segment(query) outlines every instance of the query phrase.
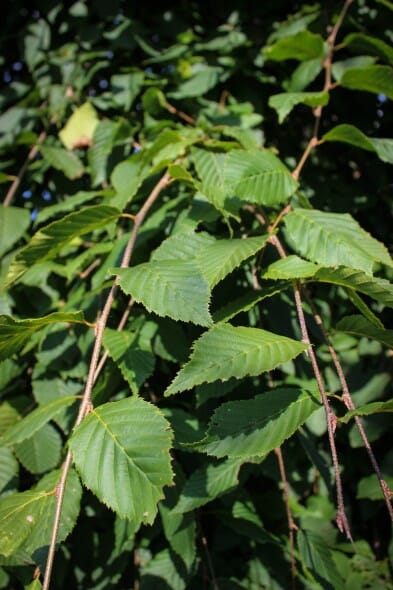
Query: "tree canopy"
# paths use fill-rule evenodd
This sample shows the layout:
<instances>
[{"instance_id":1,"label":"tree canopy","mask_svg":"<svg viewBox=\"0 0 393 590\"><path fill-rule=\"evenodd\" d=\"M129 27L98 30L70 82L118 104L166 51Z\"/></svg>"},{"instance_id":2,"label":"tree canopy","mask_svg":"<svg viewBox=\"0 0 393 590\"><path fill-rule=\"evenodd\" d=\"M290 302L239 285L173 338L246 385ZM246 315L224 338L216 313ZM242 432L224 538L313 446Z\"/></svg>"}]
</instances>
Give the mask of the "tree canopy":
<instances>
[{"instance_id":1,"label":"tree canopy","mask_svg":"<svg viewBox=\"0 0 393 590\"><path fill-rule=\"evenodd\" d=\"M3 195L0 222L0 588L37 590L53 588L141 590L248 589L348 590L391 589L393 452L390 444L393 329L389 328L393 308L392 195L393 3L387 0L345 0L316 3L294 2L196 1L130 3L123 1L30 2L6 1L1 27L0 174Z\"/></svg>"}]
</instances>

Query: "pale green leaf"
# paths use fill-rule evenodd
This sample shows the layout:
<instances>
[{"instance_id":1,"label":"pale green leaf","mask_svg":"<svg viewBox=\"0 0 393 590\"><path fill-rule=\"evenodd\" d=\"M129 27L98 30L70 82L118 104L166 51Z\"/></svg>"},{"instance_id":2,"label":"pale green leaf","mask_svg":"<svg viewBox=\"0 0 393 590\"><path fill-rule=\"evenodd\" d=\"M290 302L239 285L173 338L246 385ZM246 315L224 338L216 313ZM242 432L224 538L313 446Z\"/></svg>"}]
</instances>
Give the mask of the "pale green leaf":
<instances>
[{"instance_id":1,"label":"pale green leaf","mask_svg":"<svg viewBox=\"0 0 393 590\"><path fill-rule=\"evenodd\" d=\"M103 343L109 355L118 367L124 378L128 383L133 393L136 395L142 385L149 376L153 373L155 364L155 358L151 351L149 344L143 341L138 334L127 331L118 331L105 328Z\"/></svg>"},{"instance_id":2,"label":"pale green leaf","mask_svg":"<svg viewBox=\"0 0 393 590\"><path fill-rule=\"evenodd\" d=\"M194 262L178 260L166 260L164 261L154 261L138 265L128 269L112 269L120 277L119 284L124 292L134 297L136 301L141 302L147 309L161 316L167 316L173 319L194 323L198 325L207 326L211 325L212 321L209 311L210 290L207 282Z\"/></svg>"},{"instance_id":3,"label":"pale green leaf","mask_svg":"<svg viewBox=\"0 0 393 590\"><path fill-rule=\"evenodd\" d=\"M281 124L289 113L291 112L296 105L301 104L314 108L321 105L324 106L328 104L329 98L329 94L326 92L287 92L270 96L268 103L278 114L279 122Z\"/></svg>"},{"instance_id":4,"label":"pale green leaf","mask_svg":"<svg viewBox=\"0 0 393 590\"><path fill-rule=\"evenodd\" d=\"M336 267L340 265L355 269L362 270L368 274L372 274L374 262L380 262L393 267L393 262L385 246L363 230L350 214L333 213L316 210L297 209L286 215L284 219L288 235L293 245L304 257L322 265Z\"/></svg>"},{"instance_id":5,"label":"pale green leaf","mask_svg":"<svg viewBox=\"0 0 393 590\"><path fill-rule=\"evenodd\" d=\"M363 52L376 55L389 64L393 65L393 48L382 40L362 33L351 33L344 38L342 45L348 47L356 52L361 53Z\"/></svg>"},{"instance_id":6,"label":"pale green leaf","mask_svg":"<svg viewBox=\"0 0 393 590\"><path fill-rule=\"evenodd\" d=\"M59 137L60 139L67 149L71 150L78 147L89 146L91 144L95 129L98 123L98 116L94 107L91 103L87 102L74 111L64 127L59 133Z\"/></svg>"},{"instance_id":7,"label":"pale green leaf","mask_svg":"<svg viewBox=\"0 0 393 590\"><path fill-rule=\"evenodd\" d=\"M30 224L31 220L29 211L23 209L18 207L7 206L9 207L0 206L0 256L1 256L20 240Z\"/></svg>"},{"instance_id":8,"label":"pale green leaf","mask_svg":"<svg viewBox=\"0 0 393 590\"><path fill-rule=\"evenodd\" d=\"M2 447L0 450L0 493L2 493L4 489L8 485L18 476L19 468L18 463L15 458L10 449L6 447Z\"/></svg>"},{"instance_id":9,"label":"pale green leaf","mask_svg":"<svg viewBox=\"0 0 393 590\"><path fill-rule=\"evenodd\" d=\"M0 436L8 429L18 422L20 415L18 411L7 401L4 401L0 406Z\"/></svg>"},{"instance_id":10,"label":"pale green leaf","mask_svg":"<svg viewBox=\"0 0 393 590\"><path fill-rule=\"evenodd\" d=\"M120 125L108 120L102 121L96 126L93 137L93 143L88 152L88 159L92 180L92 185L97 186L106 181L108 173L107 169L108 165L108 161L114 148L115 137Z\"/></svg>"},{"instance_id":11,"label":"pale green leaf","mask_svg":"<svg viewBox=\"0 0 393 590\"><path fill-rule=\"evenodd\" d=\"M314 411L320 407L319 403L310 393L295 389L276 389L257 396L252 399L225 403L216 410L212 416L206 438L199 443L194 445L199 451L203 451L218 458L226 456L245 460L251 457L264 456L277 447L281 446L285 440L292 436Z\"/></svg>"},{"instance_id":12,"label":"pale green leaf","mask_svg":"<svg viewBox=\"0 0 393 590\"><path fill-rule=\"evenodd\" d=\"M141 185L145 176L145 170L140 154L135 154L129 159L119 163L114 169L111 177L111 181L116 192L115 196L110 200L111 204L121 210L133 199Z\"/></svg>"},{"instance_id":13,"label":"pale green leaf","mask_svg":"<svg viewBox=\"0 0 393 590\"><path fill-rule=\"evenodd\" d=\"M345 583L338 571L330 549L323 538L313 532L299 530L297 534L297 542L302 564L306 567L309 573L317 584L319 588L326 590L341 590L345 587Z\"/></svg>"},{"instance_id":14,"label":"pale green leaf","mask_svg":"<svg viewBox=\"0 0 393 590\"><path fill-rule=\"evenodd\" d=\"M393 401L392 399L385 402L375 402L367 404L360 406L353 410L349 411L343 416L339 418L339 421L343 423L348 423L353 417L358 416L365 416L372 415L378 413L393 413Z\"/></svg>"},{"instance_id":15,"label":"pale green leaf","mask_svg":"<svg viewBox=\"0 0 393 590\"><path fill-rule=\"evenodd\" d=\"M268 235L241 239L219 240L199 250L196 255L196 262L209 285L211 289L245 260L251 257L264 247L268 239Z\"/></svg>"},{"instance_id":16,"label":"pale green leaf","mask_svg":"<svg viewBox=\"0 0 393 590\"><path fill-rule=\"evenodd\" d=\"M66 408L73 404L76 400L76 396L69 396L59 398L35 409L24 418L7 430L0 439L0 444L5 445L14 445L23 441L31 437L48 422L53 419Z\"/></svg>"},{"instance_id":17,"label":"pale green leaf","mask_svg":"<svg viewBox=\"0 0 393 590\"><path fill-rule=\"evenodd\" d=\"M39 430L35 431L33 435L29 438L24 439L21 443L14 445L14 452L20 462L26 470L32 473L37 474L45 472L55 468L61 460L62 440L60 435L56 429L50 424L45 424Z\"/></svg>"},{"instance_id":18,"label":"pale green leaf","mask_svg":"<svg viewBox=\"0 0 393 590\"><path fill-rule=\"evenodd\" d=\"M321 268L321 265L316 264L302 259L295 255L290 255L283 259L280 259L273 263L263 272L262 277L264 279L270 279L277 280L282 279L287 280L300 279L314 276L317 271Z\"/></svg>"},{"instance_id":19,"label":"pale green leaf","mask_svg":"<svg viewBox=\"0 0 393 590\"><path fill-rule=\"evenodd\" d=\"M44 159L54 168L64 173L66 177L72 180L81 177L84 172L84 167L82 162L75 154L62 148L51 146L46 146L44 145L40 147L40 151Z\"/></svg>"},{"instance_id":20,"label":"pale green leaf","mask_svg":"<svg viewBox=\"0 0 393 590\"><path fill-rule=\"evenodd\" d=\"M382 94L393 100L393 68L389 66L376 65L366 67L349 69L345 71L339 83L344 87L349 89L366 91L378 94Z\"/></svg>"},{"instance_id":21,"label":"pale green leaf","mask_svg":"<svg viewBox=\"0 0 393 590\"><path fill-rule=\"evenodd\" d=\"M362 316L355 315L345 317L341 320L340 320L336 326L336 330L375 340L393 349L393 330L385 329L376 326L372 323Z\"/></svg>"},{"instance_id":22,"label":"pale green leaf","mask_svg":"<svg viewBox=\"0 0 393 590\"><path fill-rule=\"evenodd\" d=\"M26 586L24 590L42 590L42 586L41 582L37 577L36 579L32 581L29 585Z\"/></svg>"},{"instance_id":23,"label":"pale green leaf","mask_svg":"<svg viewBox=\"0 0 393 590\"><path fill-rule=\"evenodd\" d=\"M186 232L180 232L172 235L162 242L158 248L153 253L151 257L152 262L175 260L193 261L196 257L199 251L204 249L209 245L215 243L215 239L210 235L205 232L199 232L190 231Z\"/></svg>"},{"instance_id":24,"label":"pale green leaf","mask_svg":"<svg viewBox=\"0 0 393 590\"><path fill-rule=\"evenodd\" d=\"M343 124L335 127L325 134L321 139L325 141L337 141L347 143L371 152L375 152L382 161L393 164L393 140L391 139L377 138L369 137L362 133L359 129L352 125Z\"/></svg>"},{"instance_id":25,"label":"pale green leaf","mask_svg":"<svg viewBox=\"0 0 393 590\"><path fill-rule=\"evenodd\" d=\"M85 208L67 215L61 219L50 224L38 231L32 238L28 244L17 253L9 268L5 283L5 285L9 285L21 277L33 264L47 260L53 259L57 254L75 238L77 238L96 229L104 226L116 220L120 213L118 209L104 205L98 205Z\"/></svg>"},{"instance_id":26,"label":"pale green leaf","mask_svg":"<svg viewBox=\"0 0 393 590\"><path fill-rule=\"evenodd\" d=\"M204 505L218 497L226 493L238 485L238 477L241 464L240 460L233 460L231 459L217 464L207 463L200 468L193 471L183 487L177 505L173 508L174 512L182 514Z\"/></svg>"},{"instance_id":27,"label":"pale green leaf","mask_svg":"<svg viewBox=\"0 0 393 590\"><path fill-rule=\"evenodd\" d=\"M324 43L322 38L320 35L312 33L309 31L305 30L297 33L295 35L283 38L278 41L273 45L264 48L264 53L270 60L281 61L291 59L302 61L318 58L323 58L324 48Z\"/></svg>"},{"instance_id":28,"label":"pale green leaf","mask_svg":"<svg viewBox=\"0 0 393 590\"><path fill-rule=\"evenodd\" d=\"M169 424L156 407L140 398L134 397L102 405L91 411L79 426L75 430L70 442L70 447L74 461L82 477L84 484L96 494L99 499L122 517L141 522L153 523L157 510L157 503L163 496L163 487L172 483L171 461L169 453L172 436Z\"/></svg>"},{"instance_id":29,"label":"pale green leaf","mask_svg":"<svg viewBox=\"0 0 393 590\"><path fill-rule=\"evenodd\" d=\"M20 350L29 342L33 334L51 324L60 322L69 323L81 323L87 325L82 312L55 312L41 318L33 319L19 320L7 315L0 315L0 360L4 360Z\"/></svg>"},{"instance_id":30,"label":"pale green leaf","mask_svg":"<svg viewBox=\"0 0 393 590\"><path fill-rule=\"evenodd\" d=\"M240 379L248 375L257 375L270 370L295 357L307 348L305 344L261 329L244 327L235 327L228 324L218 324L203 334L193 345L193 351L189 361L180 371L166 390L165 395L169 395L192 388L204 382L213 382L217 380L226 380L232 377Z\"/></svg>"},{"instance_id":31,"label":"pale green leaf","mask_svg":"<svg viewBox=\"0 0 393 590\"><path fill-rule=\"evenodd\" d=\"M6 557L13 555L17 551L23 550L32 555L39 548L43 548L49 545L56 502L55 490L60 478L60 472L56 471L46 475L33 490L10 495L0 499L0 541L1 553ZM72 530L77 520L82 490L76 473L71 469L67 479L64 502L57 541L62 542Z\"/></svg>"},{"instance_id":32,"label":"pale green leaf","mask_svg":"<svg viewBox=\"0 0 393 590\"><path fill-rule=\"evenodd\" d=\"M374 65L376 61L376 57L362 55L333 62L332 67L332 75L335 80L339 82L343 76L346 71L351 69L356 68L368 67Z\"/></svg>"}]
</instances>

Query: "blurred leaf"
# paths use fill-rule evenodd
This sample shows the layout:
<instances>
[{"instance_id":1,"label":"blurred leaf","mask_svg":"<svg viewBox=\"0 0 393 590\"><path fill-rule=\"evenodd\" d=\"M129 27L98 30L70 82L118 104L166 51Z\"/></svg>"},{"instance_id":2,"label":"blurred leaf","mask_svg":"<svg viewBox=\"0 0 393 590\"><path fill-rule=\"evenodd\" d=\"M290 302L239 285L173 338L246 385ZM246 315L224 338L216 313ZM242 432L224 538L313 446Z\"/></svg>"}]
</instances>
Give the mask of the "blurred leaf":
<instances>
[{"instance_id":1,"label":"blurred leaf","mask_svg":"<svg viewBox=\"0 0 393 590\"><path fill-rule=\"evenodd\" d=\"M349 411L343 416L339 418L339 421L343 423L347 423L355 416L360 416L371 415L377 413L383 413L387 412L389 413L393 412L393 399L385 402L376 402L368 404L358 407L354 410Z\"/></svg>"},{"instance_id":2,"label":"blurred leaf","mask_svg":"<svg viewBox=\"0 0 393 590\"><path fill-rule=\"evenodd\" d=\"M29 226L31 221L30 215L28 211L18 207L14 207L10 206L6 207L0 206L0 257L19 241Z\"/></svg>"},{"instance_id":3,"label":"blurred leaf","mask_svg":"<svg viewBox=\"0 0 393 590\"><path fill-rule=\"evenodd\" d=\"M325 134L321 139L325 141L337 141L347 143L368 151L371 151L376 153L382 161L393 164L393 139L385 139L368 137L353 125L342 124L335 127Z\"/></svg>"},{"instance_id":4,"label":"blurred leaf","mask_svg":"<svg viewBox=\"0 0 393 590\"><path fill-rule=\"evenodd\" d=\"M388 330L383 328L379 328L362 316L356 315L346 316L336 324L336 330L356 335L362 337L370 338L378 341L392 349L393 347L393 330Z\"/></svg>"},{"instance_id":5,"label":"blurred leaf","mask_svg":"<svg viewBox=\"0 0 393 590\"><path fill-rule=\"evenodd\" d=\"M280 125L289 113L291 112L296 105L303 104L314 108L321 105L324 106L329 102L329 94L326 92L288 92L270 96L268 103L270 107L274 108L278 115Z\"/></svg>"},{"instance_id":6,"label":"blurred leaf","mask_svg":"<svg viewBox=\"0 0 393 590\"><path fill-rule=\"evenodd\" d=\"M294 59L302 61L318 58L322 60L324 49L324 41L320 35L305 30L297 33L295 35L283 38L278 41L273 45L264 48L264 52L268 59L277 61L281 61L289 59Z\"/></svg>"},{"instance_id":7,"label":"blurred leaf","mask_svg":"<svg viewBox=\"0 0 393 590\"><path fill-rule=\"evenodd\" d=\"M75 154L61 148L44 145L40 147L40 151L44 159L52 166L58 170L62 171L67 177L72 180L78 178L84 174L84 167L80 159Z\"/></svg>"},{"instance_id":8,"label":"blurred leaf","mask_svg":"<svg viewBox=\"0 0 393 590\"><path fill-rule=\"evenodd\" d=\"M382 94L393 100L393 68L389 66L374 65L367 67L350 69L345 71L339 83L344 87L353 90L361 90L378 94Z\"/></svg>"},{"instance_id":9,"label":"blurred leaf","mask_svg":"<svg viewBox=\"0 0 393 590\"><path fill-rule=\"evenodd\" d=\"M95 129L98 124L98 116L94 107L91 103L87 102L75 110L64 127L59 133L59 138L68 150L71 150L80 147L86 147L91 145Z\"/></svg>"}]
</instances>

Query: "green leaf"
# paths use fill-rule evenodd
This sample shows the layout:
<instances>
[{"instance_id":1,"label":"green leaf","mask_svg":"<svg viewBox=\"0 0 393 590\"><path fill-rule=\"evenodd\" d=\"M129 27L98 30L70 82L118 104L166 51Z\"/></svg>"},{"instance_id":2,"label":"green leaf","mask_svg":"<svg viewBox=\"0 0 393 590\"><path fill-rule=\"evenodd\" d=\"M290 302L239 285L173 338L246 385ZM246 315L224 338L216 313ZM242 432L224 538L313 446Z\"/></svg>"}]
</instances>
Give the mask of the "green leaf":
<instances>
[{"instance_id":1,"label":"green leaf","mask_svg":"<svg viewBox=\"0 0 393 590\"><path fill-rule=\"evenodd\" d=\"M29 342L33 334L51 324L60 322L69 323L80 323L88 325L82 312L71 312L67 313L61 312L55 312L41 318L34 319L18 320L7 315L0 315L0 360L4 360L20 350Z\"/></svg>"},{"instance_id":2,"label":"green leaf","mask_svg":"<svg viewBox=\"0 0 393 590\"><path fill-rule=\"evenodd\" d=\"M50 470L56 467L60 461L62 448L62 440L60 435L56 429L50 424L45 424L29 438L25 439L21 443L14 445L14 451L18 459L27 471L36 474L42 473Z\"/></svg>"},{"instance_id":3,"label":"green leaf","mask_svg":"<svg viewBox=\"0 0 393 590\"><path fill-rule=\"evenodd\" d=\"M348 70L355 68L369 67L375 64L376 58L369 56L355 56L357 57L348 58L344 60L338 61L334 61L332 65L332 74L334 79L339 83L345 72Z\"/></svg>"},{"instance_id":4,"label":"green leaf","mask_svg":"<svg viewBox=\"0 0 393 590\"><path fill-rule=\"evenodd\" d=\"M184 486L179 497L179 501L172 511L182 514L204 505L218 497L226 493L238 485L238 476L242 461L230 459L216 464L206 463L200 468L193 471Z\"/></svg>"},{"instance_id":5,"label":"green leaf","mask_svg":"<svg viewBox=\"0 0 393 590\"><path fill-rule=\"evenodd\" d=\"M128 111L142 88L144 80L144 74L141 70L126 74L115 74L111 76L111 92L114 103L126 111Z\"/></svg>"},{"instance_id":6,"label":"green leaf","mask_svg":"<svg viewBox=\"0 0 393 590\"><path fill-rule=\"evenodd\" d=\"M151 260L155 262L162 261L177 260L194 261L199 252L204 249L209 245L215 243L215 239L210 235L204 232L199 232L190 231L186 232L180 232L172 235L163 241L157 249L152 253Z\"/></svg>"},{"instance_id":7,"label":"green leaf","mask_svg":"<svg viewBox=\"0 0 393 590\"><path fill-rule=\"evenodd\" d=\"M163 496L163 486L172 484L171 462L169 452L172 436L169 424L156 407L140 398L135 397L105 404L93 409L75 430L70 442L70 447L74 461L85 485L95 493L100 500L111 508L120 516L138 522L153 523L157 510L157 503Z\"/></svg>"},{"instance_id":8,"label":"green leaf","mask_svg":"<svg viewBox=\"0 0 393 590\"><path fill-rule=\"evenodd\" d=\"M76 396L65 396L40 406L31 412L24 418L7 430L0 439L0 444L5 445L14 445L23 441L29 438L45 425L48 422L54 418L66 408L73 404L76 400Z\"/></svg>"},{"instance_id":9,"label":"green leaf","mask_svg":"<svg viewBox=\"0 0 393 590\"><path fill-rule=\"evenodd\" d=\"M107 173L108 161L113 151L116 134L120 125L111 121L103 120L96 126L93 137L93 144L88 151L88 158L92 179L92 185L96 187L107 180Z\"/></svg>"},{"instance_id":10,"label":"green leaf","mask_svg":"<svg viewBox=\"0 0 393 590\"><path fill-rule=\"evenodd\" d=\"M180 371L166 390L164 395L169 395L186 390L205 382L213 382L220 379L225 380L234 377L240 379L248 375L259 375L264 372L269 371L281 364L295 357L307 348L306 344L256 328L240 327L234 327L229 324L218 324L203 334L193 345L193 351L189 361Z\"/></svg>"},{"instance_id":11,"label":"green leaf","mask_svg":"<svg viewBox=\"0 0 393 590\"><path fill-rule=\"evenodd\" d=\"M379 57L387 63L393 65L393 51L392 47L380 39L361 33L351 33L344 38L342 45L348 47L358 53L365 53L377 55Z\"/></svg>"},{"instance_id":12,"label":"green leaf","mask_svg":"<svg viewBox=\"0 0 393 590\"><path fill-rule=\"evenodd\" d=\"M153 558L141 567L141 577L140 590L155 590L159 588L165 590L186 590L188 577L185 565L177 555L169 549L165 549L155 554Z\"/></svg>"},{"instance_id":13,"label":"green leaf","mask_svg":"<svg viewBox=\"0 0 393 590\"><path fill-rule=\"evenodd\" d=\"M178 85L177 90L169 93L169 96L175 99L179 99L202 96L212 88L217 85L223 72L222 67L208 66L201 66L201 69L197 70L194 75L193 75L182 83Z\"/></svg>"},{"instance_id":14,"label":"green leaf","mask_svg":"<svg viewBox=\"0 0 393 590\"><path fill-rule=\"evenodd\" d=\"M339 590L345 587L345 582L341 577L338 571L334 560L332 554L323 538L313 532L299 530L297 534L297 542L302 562L307 569L313 580L325 590Z\"/></svg>"},{"instance_id":15,"label":"green leaf","mask_svg":"<svg viewBox=\"0 0 393 590\"><path fill-rule=\"evenodd\" d=\"M61 219L50 224L38 231L32 238L28 244L17 253L9 268L5 283L5 287L19 279L34 263L52 259L61 252L62 249L74 239L108 224L117 219L120 213L116 208L103 205L98 205L85 208L65 216Z\"/></svg>"},{"instance_id":16,"label":"green leaf","mask_svg":"<svg viewBox=\"0 0 393 590\"><path fill-rule=\"evenodd\" d=\"M385 246L363 230L350 214L341 214L325 212L317 210L297 209L287 215L284 219L288 235L295 248L305 257L314 262L327 266L346 266L350 268L362 270L371 276L374 262L381 262L389 266L393 266L393 262Z\"/></svg>"},{"instance_id":17,"label":"green leaf","mask_svg":"<svg viewBox=\"0 0 393 590\"><path fill-rule=\"evenodd\" d=\"M369 137L362 133L359 129L352 125L343 124L337 126L332 129L322 137L322 141L335 141L347 143L368 151L375 152L382 161L393 164L393 139L387 139Z\"/></svg>"},{"instance_id":18,"label":"green leaf","mask_svg":"<svg viewBox=\"0 0 393 590\"><path fill-rule=\"evenodd\" d=\"M8 557L23 550L31 555L38 549L49 545L56 502L55 490L60 478L60 473L56 471L46 475L33 490L10 495L0 499L0 544L2 556ZM67 479L64 502L57 541L62 543L72 530L76 522L79 512L79 508L82 491L79 480L75 472L71 470Z\"/></svg>"},{"instance_id":19,"label":"green leaf","mask_svg":"<svg viewBox=\"0 0 393 590\"><path fill-rule=\"evenodd\" d=\"M127 204L131 201L136 194L142 183L145 175L144 172L144 166L139 153L120 163L115 167L111 176L111 181L116 192L115 197L111 198L111 203L120 210L123 210Z\"/></svg>"},{"instance_id":20,"label":"green leaf","mask_svg":"<svg viewBox=\"0 0 393 590\"><path fill-rule=\"evenodd\" d=\"M193 445L199 450L218 457L240 458L244 460L248 458L265 456L275 448L281 446L286 439L290 438L315 410L319 409L320 404L310 393L295 389L277 389L257 396L252 399L225 403L216 410L212 416L207 434L205 439Z\"/></svg>"},{"instance_id":21,"label":"green leaf","mask_svg":"<svg viewBox=\"0 0 393 590\"><path fill-rule=\"evenodd\" d=\"M370 338L378 341L392 349L393 347L393 330L390 330L377 327L372 323L362 316L355 315L345 317L341 320L340 320L336 326L336 330L356 335L362 337Z\"/></svg>"},{"instance_id":22,"label":"green leaf","mask_svg":"<svg viewBox=\"0 0 393 590\"><path fill-rule=\"evenodd\" d=\"M1 256L20 240L30 224L31 220L29 211L22 209L23 208L8 206L9 207L0 206L0 256Z\"/></svg>"},{"instance_id":23,"label":"green leaf","mask_svg":"<svg viewBox=\"0 0 393 590\"><path fill-rule=\"evenodd\" d=\"M98 116L96 111L92 104L87 102L74 111L64 127L59 133L59 138L68 150L91 145L95 129L98 123Z\"/></svg>"},{"instance_id":24,"label":"green leaf","mask_svg":"<svg viewBox=\"0 0 393 590\"><path fill-rule=\"evenodd\" d=\"M40 147L40 151L43 157L51 166L65 174L65 176L71 180L81 177L84 172L84 166L80 159L73 153L61 148L50 146L43 146Z\"/></svg>"},{"instance_id":25,"label":"green leaf","mask_svg":"<svg viewBox=\"0 0 393 590\"><path fill-rule=\"evenodd\" d=\"M11 451L6 447L2 447L0 450L0 493L18 476L19 468L18 463L15 458Z\"/></svg>"},{"instance_id":26,"label":"green leaf","mask_svg":"<svg viewBox=\"0 0 393 590\"><path fill-rule=\"evenodd\" d=\"M320 35L304 30L292 36L281 39L273 45L264 48L264 52L268 59L276 61L281 61L291 59L302 61L318 58L323 58L324 50L324 43L322 38Z\"/></svg>"},{"instance_id":27,"label":"green leaf","mask_svg":"<svg viewBox=\"0 0 393 590\"><path fill-rule=\"evenodd\" d=\"M280 259L273 263L263 272L262 277L264 279L271 279L275 280L282 279L290 280L297 279L301 279L314 276L317 271L321 268L321 265L306 261L295 255L290 255L283 259Z\"/></svg>"},{"instance_id":28,"label":"green leaf","mask_svg":"<svg viewBox=\"0 0 393 590\"><path fill-rule=\"evenodd\" d=\"M374 500L381 501L383 498L381 488L378 480L376 475L373 474L368 476L361 479L358 484L357 489L357 498L361 499ZM393 487L393 476L383 475L384 479L388 485L391 490Z\"/></svg>"},{"instance_id":29,"label":"green leaf","mask_svg":"<svg viewBox=\"0 0 393 590\"><path fill-rule=\"evenodd\" d=\"M241 239L219 240L201 249L197 252L195 260L208 283L211 289L245 260L251 257L264 247L268 239L268 235Z\"/></svg>"},{"instance_id":30,"label":"green leaf","mask_svg":"<svg viewBox=\"0 0 393 590\"><path fill-rule=\"evenodd\" d=\"M279 120L280 125L289 113L291 112L296 105L303 104L314 108L321 105L324 106L328 104L329 98L329 94L326 92L287 92L270 96L268 103L270 107L276 110Z\"/></svg>"},{"instance_id":31,"label":"green leaf","mask_svg":"<svg viewBox=\"0 0 393 590\"><path fill-rule=\"evenodd\" d=\"M343 423L348 423L353 417L358 416L365 416L372 415L378 413L393 413L393 401L392 399L385 402L375 402L367 404L360 406L353 410L349 411L343 416L339 418L339 421Z\"/></svg>"},{"instance_id":32,"label":"green leaf","mask_svg":"<svg viewBox=\"0 0 393 590\"><path fill-rule=\"evenodd\" d=\"M178 261L167 260L158 262L154 261L138 265L128 269L112 269L120 277L119 284L124 292L134 297L136 301L140 302L149 310L161 316L167 316L173 319L194 323L198 325L207 326L211 325L212 321L209 311L210 290L198 267L194 263L187 261Z\"/></svg>"},{"instance_id":33,"label":"green leaf","mask_svg":"<svg viewBox=\"0 0 393 590\"><path fill-rule=\"evenodd\" d=\"M103 343L109 355L119 368L124 378L128 383L135 396L148 377L153 373L155 364L155 358L151 351L149 342L144 342L137 333L122 331L122 332L105 328Z\"/></svg>"},{"instance_id":34,"label":"green leaf","mask_svg":"<svg viewBox=\"0 0 393 590\"><path fill-rule=\"evenodd\" d=\"M361 90L384 95L393 100L393 68L389 66L373 65L368 67L356 68L346 70L341 78L340 83L343 87L354 90Z\"/></svg>"},{"instance_id":35,"label":"green leaf","mask_svg":"<svg viewBox=\"0 0 393 590\"><path fill-rule=\"evenodd\" d=\"M287 290L289 286L288 283L282 283L278 286L270 286L257 291L250 291L240 297L233 299L228 303L213 313L213 318L215 323L222 322L227 322L240 313L249 311L258 303L279 293L283 290Z\"/></svg>"}]
</instances>

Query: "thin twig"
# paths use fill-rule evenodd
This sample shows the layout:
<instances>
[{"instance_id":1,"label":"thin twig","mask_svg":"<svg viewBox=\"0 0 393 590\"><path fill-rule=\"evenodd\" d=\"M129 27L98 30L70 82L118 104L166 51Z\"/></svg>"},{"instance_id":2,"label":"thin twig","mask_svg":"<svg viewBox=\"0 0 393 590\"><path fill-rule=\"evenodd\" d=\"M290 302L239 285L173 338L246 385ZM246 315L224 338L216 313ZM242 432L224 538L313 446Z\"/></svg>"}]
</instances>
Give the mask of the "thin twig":
<instances>
[{"instance_id":1,"label":"thin twig","mask_svg":"<svg viewBox=\"0 0 393 590\"><path fill-rule=\"evenodd\" d=\"M342 366L319 314L314 303L305 288L303 291L311 308L315 321L319 328L325 341L334 364L340 381L341 387L343 393L342 400L348 410L355 410L356 408L352 398ZM369 441L362 422L360 416L355 416L354 419L374 470L377 476L386 504L390 517L393 523L393 518L392 493L388 485L383 476Z\"/></svg>"},{"instance_id":2,"label":"thin twig","mask_svg":"<svg viewBox=\"0 0 393 590\"><path fill-rule=\"evenodd\" d=\"M285 464L281 448L279 447L273 450L276 455L279 467L281 479L283 487L283 497L286 510L290 548L291 574L292 590L296 590L296 569L295 544L294 531L298 530L298 528L294 521L290 506L289 495L289 488L286 473Z\"/></svg>"},{"instance_id":3,"label":"thin twig","mask_svg":"<svg viewBox=\"0 0 393 590\"><path fill-rule=\"evenodd\" d=\"M35 145L31 148L23 164L20 169L18 174L11 185L3 202L3 206L5 207L9 206L23 178L30 163L36 156L42 143L43 143L47 135L47 131L43 130L40 134Z\"/></svg>"},{"instance_id":4,"label":"thin twig","mask_svg":"<svg viewBox=\"0 0 393 590\"><path fill-rule=\"evenodd\" d=\"M179 110L171 104L167 102L166 102L165 106L168 111L172 114L176 115L180 118L184 120L186 122L194 126L196 125L196 123L195 119L190 116L186 113L182 112L184 111Z\"/></svg>"},{"instance_id":5,"label":"thin twig","mask_svg":"<svg viewBox=\"0 0 393 590\"><path fill-rule=\"evenodd\" d=\"M115 281L110 290L103 309L96 323L96 335L85 389L75 424L75 427L79 425L91 408L91 395L94 384L104 332L115 297L118 286L119 277L116 277ZM43 582L42 590L48 590L50 583L56 545L61 516L67 478L72 461L72 457L70 451L68 451L62 470L61 478L56 490L56 495L57 501L51 539ZM135 218L134 226L131 235L124 252L121 264L121 268L128 268L139 230L149 210L163 189L169 184L170 180L168 173L165 173L153 189L149 196Z\"/></svg>"}]
</instances>

